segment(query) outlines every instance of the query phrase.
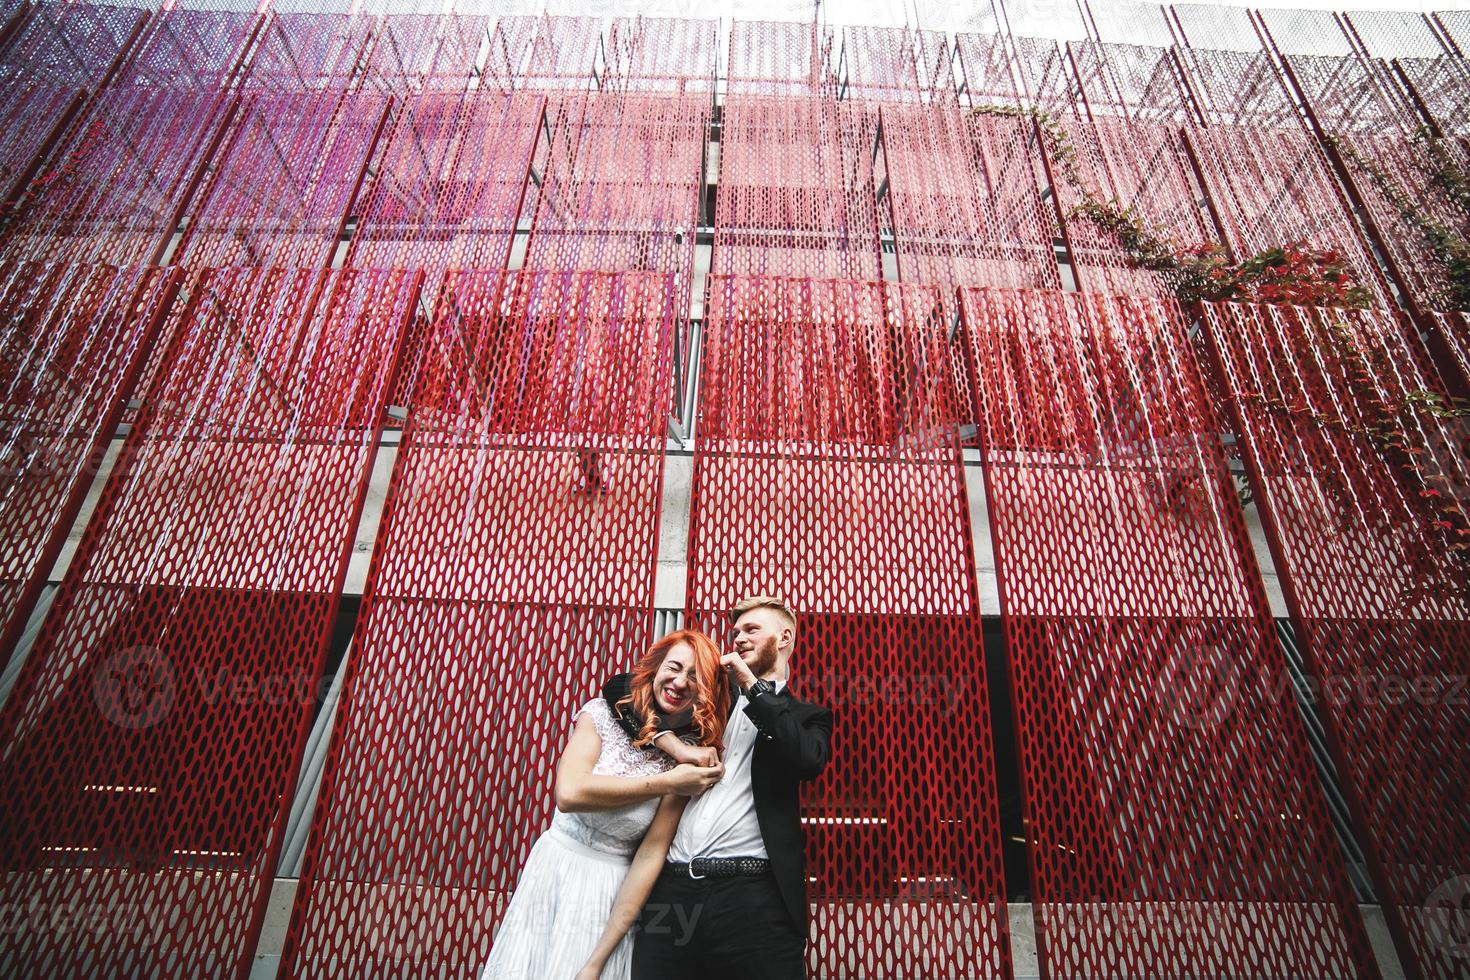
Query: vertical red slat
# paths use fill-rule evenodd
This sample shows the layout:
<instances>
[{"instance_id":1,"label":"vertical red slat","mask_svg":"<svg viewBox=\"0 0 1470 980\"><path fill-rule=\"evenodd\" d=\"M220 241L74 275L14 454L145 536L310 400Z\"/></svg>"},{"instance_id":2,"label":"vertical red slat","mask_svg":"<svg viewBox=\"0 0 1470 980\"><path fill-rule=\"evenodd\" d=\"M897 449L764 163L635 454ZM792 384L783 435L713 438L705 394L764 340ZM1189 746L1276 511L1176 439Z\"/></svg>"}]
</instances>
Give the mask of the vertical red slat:
<instances>
[{"instance_id":1,"label":"vertical red slat","mask_svg":"<svg viewBox=\"0 0 1470 980\"><path fill-rule=\"evenodd\" d=\"M94 477L118 422L126 394L130 389L178 282L174 272L77 265L67 266L9 262L0 267L0 390L5 393L0 412L4 419L0 537L6 544L0 559L0 660L9 658Z\"/></svg>"},{"instance_id":2,"label":"vertical red slat","mask_svg":"<svg viewBox=\"0 0 1470 980\"><path fill-rule=\"evenodd\" d=\"M670 275L522 273L512 288L499 271L455 273L421 361L416 398L395 467L351 654L282 962L282 976L353 977L391 973L477 975L532 844L552 813L552 772L576 711L612 672L627 669L652 639L652 607L674 309Z\"/></svg>"},{"instance_id":3,"label":"vertical red slat","mask_svg":"<svg viewBox=\"0 0 1470 980\"><path fill-rule=\"evenodd\" d=\"M1470 564L1465 560L1463 519L1446 521L1439 500L1465 501L1470 478L1459 422L1406 408L1406 401L1439 386L1391 313L1221 304L1205 308L1205 328L1229 392L1253 487L1306 660L1323 693L1318 700L1336 763L1401 960L1413 976L1443 980L1465 976L1463 906L1470 869L1465 793L1470 777L1464 738L1470 718L1462 680L1470 671ZM1367 433L1370 428L1385 432L1381 445Z\"/></svg>"},{"instance_id":4,"label":"vertical red slat","mask_svg":"<svg viewBox=\"0 0 1470 980\"><path fill-rule=\"evenodd\" d=\"M968 512L954 425L956 408L950 372L933 368L949 358L939 289L870 282L715 276L710 284L703 381L690 520L687 613L690 622L721 632L730 606L745 594L784 596L800 616L793 666L793 690L834 710L833 761L822 777L802 791L812 926L807 965L814 976L1009 977L1011 970L1001 868L995 774Z\"/></svg>"},{"instance_id":5,"label":"vertical red slat","mask_svg":"<svg viewBox=\"0 0 1470 980\"><path fill-rule=\"evenodd\" d=\"M5 905L40 911L19 918L0 937L0 972L35 977L130 975L188 978L247 974L270 889L322 664L381 425L383 399L419 278L413 273L224 270L189 278L184 322L142 417L134 428L0 719L6 749L0 769ZM83 928L52 928L77 908L89 911Z\"/></svg>"},{"instance_id":6,"label":"vertical red slat","mask_svg":"<svg viewBox=\"0 0 1470 980\"><path fill-rule=\"evenodd\" d=\"M962 307L979 390L982 455L1016 715L1042 976L1378 977L1333 833L1219 438L1221 426L1197 367L1184 318L1172 302L1018 291L963 290Z\"/></svg>"}]
</instances>

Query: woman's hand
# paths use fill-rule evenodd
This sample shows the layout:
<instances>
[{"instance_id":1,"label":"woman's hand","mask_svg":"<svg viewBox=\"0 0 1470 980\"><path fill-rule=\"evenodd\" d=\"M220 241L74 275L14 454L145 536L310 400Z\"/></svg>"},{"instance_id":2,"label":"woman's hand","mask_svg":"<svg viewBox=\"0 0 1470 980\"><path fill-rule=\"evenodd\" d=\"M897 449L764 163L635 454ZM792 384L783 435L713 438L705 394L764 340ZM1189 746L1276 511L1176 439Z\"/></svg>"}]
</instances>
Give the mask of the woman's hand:
<instances>
[{"instance_id":1,"label":"woman's hand","mask_svg":"<svg viewBox=\"0 0 1470 980\"><path fill-rule=\"evenodd\" d=\"M718 762L713 766L704 767L687 764L680 764L660 775L667 792L687 797L697 796L710 788L723 777L724 769Z\"/></svg>"},{"instance_id":2,"label":"woman's hand","mask_svg":"<svg viewBox=\"0 0 1470 980\"><path fill-rule=\"evenodd\" d=\"M666 737L660 740L665 744L661 746L676 763L687 764L703 767L712 767L719 763L719 751L712 746L690 745L677 738Z\"/></svg>"},{"instance_id":3,"label":"woman's hand","mask_svg":"<svg viewBox=\"0 0 1470 980\"><path fill-rule=\"evenodd\" d=\"M603 963L595 959L590 961L580 969L573 980L600 980Z\"/></svg>"}]
</instances>

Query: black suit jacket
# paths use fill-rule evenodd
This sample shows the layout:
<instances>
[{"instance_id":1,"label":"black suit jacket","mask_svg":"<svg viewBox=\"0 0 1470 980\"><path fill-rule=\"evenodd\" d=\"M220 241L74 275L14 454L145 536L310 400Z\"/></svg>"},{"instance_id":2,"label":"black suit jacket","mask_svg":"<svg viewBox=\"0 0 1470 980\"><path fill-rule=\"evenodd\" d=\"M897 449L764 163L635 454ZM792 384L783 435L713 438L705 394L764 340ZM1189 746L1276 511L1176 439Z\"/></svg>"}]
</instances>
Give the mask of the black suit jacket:
<instances>
[{"instance_id":1,"label":"black suit jacket","mask_svg":"<svg viewBox=\"0 0 1470 980\"><path fill-rule=\"evenodd\" d=\"M800 821L799 783L819 776L831 759L830 738L833 722L831 710L794 696L789 682L778 692L748 701L744 710L758 731L751 772L752 792L762 837L782 899L803 940L807 934L808 913L804 853L805 836ZM627 694L630 674L619 674L607 681L603 693L623 729L633 738L639 729L635 722L617 709L617 701ZM740 691L732 686L730 705L734 705Z\"/></svg>"}]
</instances>

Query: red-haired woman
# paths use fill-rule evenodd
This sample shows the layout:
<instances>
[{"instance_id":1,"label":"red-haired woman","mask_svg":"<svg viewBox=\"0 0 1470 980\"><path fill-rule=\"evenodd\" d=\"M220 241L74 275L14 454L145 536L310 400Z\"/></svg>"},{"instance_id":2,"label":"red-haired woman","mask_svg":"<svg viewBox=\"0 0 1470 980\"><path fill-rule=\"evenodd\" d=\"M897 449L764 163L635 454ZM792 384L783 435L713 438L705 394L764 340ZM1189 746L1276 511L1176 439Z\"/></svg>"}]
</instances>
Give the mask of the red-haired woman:
<instances>
[{"instance_id":1,"label":"red-haired woman","mask_svg":"<svg viewBox=\"0 0 1470 980\"><path fill-rule=\"evenodd\" d=\"M533 847L499 929L481 980L624 980L630 975L631 937L626 936L663 865L668 847L689 797L703 792L724 774L717 758L729 707L729 687L718 649L704 633L683 629L658 640L634 667L628 695L617 707L641 722L639 738L629 739L602 697L590 701L576 713L573 732L558 764L555 788L557 813ZM671 731L687 730L688 744Z\"/></svg>"}]
</instances>

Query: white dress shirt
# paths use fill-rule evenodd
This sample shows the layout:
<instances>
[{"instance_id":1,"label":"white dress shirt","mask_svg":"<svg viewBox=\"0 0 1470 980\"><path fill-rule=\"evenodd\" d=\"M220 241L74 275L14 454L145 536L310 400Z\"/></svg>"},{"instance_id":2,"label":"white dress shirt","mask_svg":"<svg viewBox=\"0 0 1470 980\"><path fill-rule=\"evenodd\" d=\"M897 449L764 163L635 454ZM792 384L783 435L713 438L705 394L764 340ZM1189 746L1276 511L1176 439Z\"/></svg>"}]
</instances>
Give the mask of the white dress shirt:
<instances>
[{"instance_id":1,"label":"white dress shirt","mask_svg":"<svg viewBox=\"0 0 1470 980\"><path fill-rule=\"evenodd\" d=\"M768 857L759 826L752 789L751 769L758 731L744 710L748 702L743 694L738 697L724 733L725 750L723 761L726 772L721 780L687 805L668 852L667 861L686 863L697 857ZM786 680L775 681L777 692L785 686Z\"/></svg>"}]
</instances>

